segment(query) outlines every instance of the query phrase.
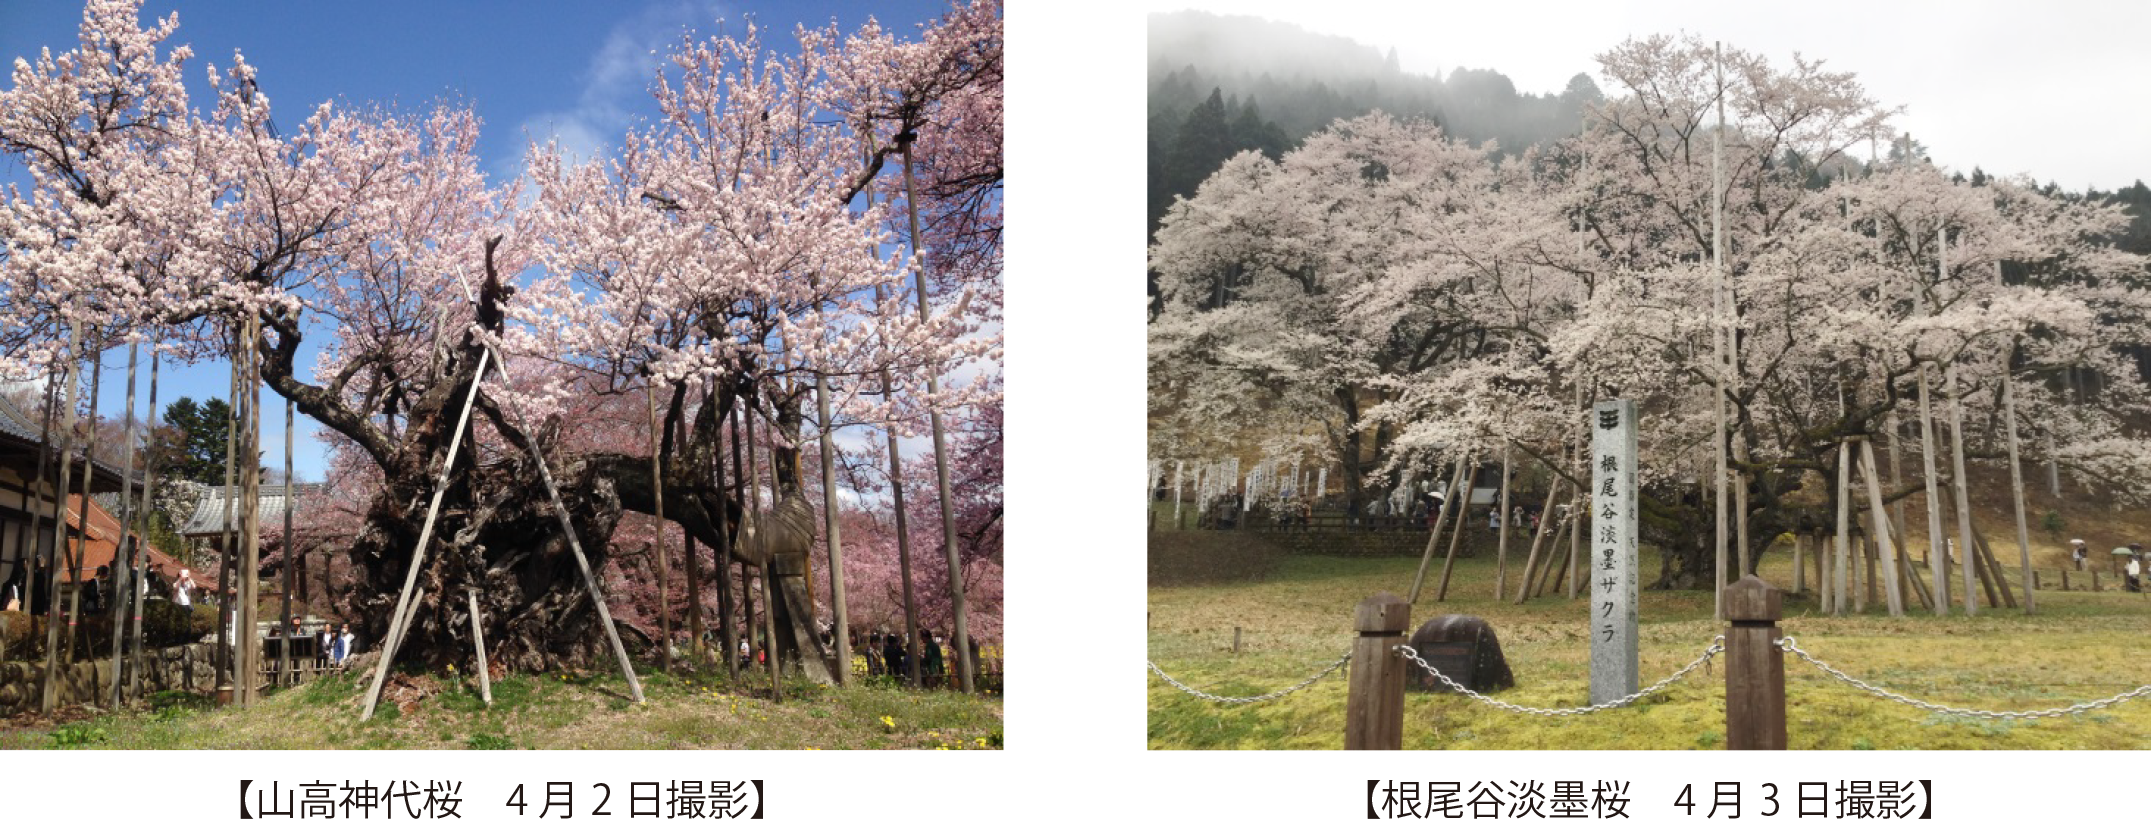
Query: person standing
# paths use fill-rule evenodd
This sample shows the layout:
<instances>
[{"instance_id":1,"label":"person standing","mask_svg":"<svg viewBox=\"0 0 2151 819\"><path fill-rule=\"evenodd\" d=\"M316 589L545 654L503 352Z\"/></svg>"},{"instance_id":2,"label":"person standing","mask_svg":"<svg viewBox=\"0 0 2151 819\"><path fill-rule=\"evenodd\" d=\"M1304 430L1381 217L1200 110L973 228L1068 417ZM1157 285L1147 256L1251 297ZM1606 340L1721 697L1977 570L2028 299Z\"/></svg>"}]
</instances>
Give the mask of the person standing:
<instances>
[{"instance_id":1,"label":"person standing","mask_svg":"<svg viewBox=\"0 0 2151 819\"><path fill-rule=\"evenodd\" d=\"M185 608L191 613L193 592L196 587L189 569L182 569L178 580L174 587L174 595L173 602L180 607Z\"/></svg>"},{"instance_id":2,"label":"person standing","mask_svg":"<svg viewBox=\"0 0 2151 819\"><path fill-rule=\"evenodd\" d=\"M2124 565L2126 577L2125 584L2127 590L2131 592L2142 592L2142 573L2143 569L2140 555L2132 553L2129 559Z\"/></svg>"},{"instance_id":3,"label":"person standing","mask_svg":"<svg viewBox=\"0 0 2151 819\"><path fill-rule=\"evenodd\" d=\"M884 644L885 662L889 669L889 673L901 683L909 678L909 669L906 663L906 650L901 633L892 633L886 637Z\"/></svg>"},{"instance_id":4,"label":"person standing","mask_svg":"<svg viewBox=\"0 0 2151 819\"><path fill-rule=\"evenodd\" d=\"M871 633L867 644L866 655L870 676L886 676L890 673L885 657L885 636L877 630Z\"/></svg>"},{"instance_id":5,"label":"person standing","mask_svg":"<svg viewBox=\"0 0 2151 819\"><path fill-rule=\"evenodd\" d=\"M924 685L929 688L939 687L944 671L943 655L930 630L922 627L919 633L920 638L921 668Z\"/></svg>"},{"instance_id":6,"label":"person standing","mask_svg":"<svg viewBox=\"0 0 2151 819\"><path fill-rule=\"evenodd\" d=\"M337 638L336 661L339 667L345 665L350 659L355 641L355 635L351 633L348 623L343 625Z\"/></svg>"}]
</instances>

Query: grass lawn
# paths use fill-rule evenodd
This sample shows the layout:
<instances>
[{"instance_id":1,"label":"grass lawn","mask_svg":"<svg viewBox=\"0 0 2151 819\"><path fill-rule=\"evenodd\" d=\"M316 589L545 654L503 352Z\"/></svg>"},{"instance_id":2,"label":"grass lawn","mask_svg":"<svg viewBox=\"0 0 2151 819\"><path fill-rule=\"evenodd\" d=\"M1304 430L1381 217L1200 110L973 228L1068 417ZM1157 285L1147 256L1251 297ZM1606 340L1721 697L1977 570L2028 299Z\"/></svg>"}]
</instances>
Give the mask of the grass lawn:
<instances>
[{"instance_id":1,"label":"grass lawn","mask_svg":"<svg viewBox=\"0 0 2151 819\"><path fill-rule=\"evenodd\" d=\"M999 749L1002 744L1002 700L939 690L922 692L876 684L831 689L792 680L781 703L769 700L767 684L730 683L721 670L671 675L637 669L648 702L639 706L628 699L623 679L617 675L519 675L493 681L494 705L483 705L475 676L418 677L404 691L431 691L401 708L386 693L373 721L358 721L367 677L355 673L325 678L273 695L257 708L215 710L198 697L173 693L158 695L148 708L94 715L57 725L0 727L0 749L67 747L130 749L290 749L323 748L386 749Z\"/></svg>"},{"instance_id":2,"label":"grass lawn","mask_svg":"<svg viewBox=\"0 0 2151 819\"><path fill-rule=\"evenodd\" d=\"M1899 620L1875 612L1839 618L1820 616L1813 596L1787 597L1782 629L1808 652L1853 676L1911 697L1950 706L1997 711L2039 710L2110 697L2151 683L2151 596L2119 593L2110 585L2104 594L2040 590L2036 617L2011 609L1940 618L1919 609ZM1347 653L1354 604L1379 591L1408 592L1417 560L1288 556L1265 581L1149 589L1149 657L1166 671L1199 690L1232 697L1267 693L1296 683ZM1983 720L1939 715L1857 691L1788 655L1787 670L1789 747L1801 749L2151 748L2151 695L2080 715L2038 720ZM1657 749L1724 748L1724 680L1720 668L1708 667L1631 707L1574 717L1542 717L1509 713L1453 695L1407 693L1403 744L1408 748L1505 749ZM1588 705L1587 593L1574 602L1558 595L1518 605L1492 601L1493 558L1459 559L1447 602L1433 602L1439 556L1412 619L1415 626L1441 614L1474 614L1491 622L1519 686L1495 695L1503 700L1537 708ZM1343 670L1301 692L1265 704L1223 705L1195 699L1149 674L1148 744L1153 748L1340 748L1347 687ZM1646 687L1698 657L1720 631L1709 592L1645 592L1641 593L1641 679ZM1762 575L1780 588L1791 588L1791 569L1782 549L1766 557ZM1645 554L1641 573L1646 583L1657 573L1656 557ZM1230 653L1235 626L1242 628L1242 652ZM1522 557L1511 555L1511 593Z\"/></svg>"}]
</instances>

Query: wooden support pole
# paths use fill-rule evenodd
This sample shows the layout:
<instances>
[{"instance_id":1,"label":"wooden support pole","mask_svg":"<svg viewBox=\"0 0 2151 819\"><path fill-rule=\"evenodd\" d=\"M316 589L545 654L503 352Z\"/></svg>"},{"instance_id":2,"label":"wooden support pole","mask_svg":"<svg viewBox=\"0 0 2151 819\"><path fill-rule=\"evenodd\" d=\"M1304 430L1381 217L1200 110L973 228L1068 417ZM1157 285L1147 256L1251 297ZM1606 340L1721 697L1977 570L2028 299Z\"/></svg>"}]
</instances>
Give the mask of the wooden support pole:
<instances>
[{"instance_id":1,"label":"wooden support pole","mask_svg":"<svg viewBox=\"0 0 2151 819\"><path fill-rule=\"evenodd\" d=\"M1570 538L1569 547L1566 553L1566 569L1565 574L1567 599L1573 600L1577 598L1580 581L1579 575L1585 519L1589 506L1584 500L1584 493L1579 490L1577 499L1573 502L1570 518Z\"/></svg>"},{"instance_id":2,"label":"wooden support pole","mask_svg":"<svg viewBox=\"0 0 2151 819\"><path fill-rule=\"evenodd\" d=\"M730 514L720 513L717 517L718 541L715 545L717 554L715 580L718 592L719 633L723 643L719 651L729 677L736 679L740 671L742 659L739 652L740 623L735 614L733 571L733 523ZM711 468L717 495L721 498L726 496L727 490L722 445L724 428L731 415L727 412L727 418L713 421L713 444L711 448ZM718 388L714 374L707 388L714 394ZM734 481L732 492L737 496L737 483ZM739 596L744 597L743 588Z\"/></svg>"},{"instance_id":3,"label":"wooden support pole","mask_svg":"<svg viewBox=\"0 0 2151 819\"><path fill-rule=\"evenodd\" d=\"M1921 444L1925 485L1924 505L1927 511L1929 538L1930 569L1934 594L1934 608L1937 615L1947 615L1950 609L1946 551L1941 518L1941 495L1938 485L1935 458L1936 443L1928 384L1928 363L1922 362L1919 367L1918 380Z\"/></svg>"},{"instance_id":4,"label":"wooden support pole","mask_svg":"<svg viewBox=\"0 0 2151 819\"><path fill-rule=\"evenodd\" d=\"M52 531L48 558L44 566L46 585L43 606L47 618L45 660L42 676L40 714L51 714L57 706L58 683L57 676L60 660L60 606L58 598L62 573L59 565L65 541L67 489L75 456L75 402L77 377L76 358L82 346L79 322L71 319L69 333L69 354L65 364L58 405L63 435L58 454L58 481L50 486L52 497Z\"/></svg>"},{"instance_id":5,"label":"wooden support pole","mask_svg":"<svg viewBox=\"0 0 2151 819\"><path fill-rule=\"evenodd\" d=\"M121 469L123 473L120 516L121 528L111 581L110 602L106 608L112 627L111 659L108 683L107 709L116 710L121 701L126 629L126 613L139 585L134 573L128 570L134 562L130 557L130 549L135 547L134 515L135 393L139 342L130 342L129 347Z\"/></svg>"},{"instance_id":6,"label":"wooden support pole","mask_svg":"<svg viewBox=\"0 0 2151 819\"><path fill-rule=\"evenodd\" d=\"M2007 577L1993 551L1990 543L1975 526L1974 532L1980 569L1984 583L1991 580L1991 585L2000 597L1999 605L2003 607L2015 607L2017 603L2015 594L2011 590Z\"/></svg>"},{"instance_id":7,"label":"wooden support pole","mask_svg":"<svg viewBox=\"0 0 2151 819\"><path fill-rule=\"evenodd\" d=\"M1850 443L1841 439L1838 446L1837 495L1837 528L1832 580L1832 613L1841 615L1848 613L1848 600L1852 590L1848 583L1850 575L1850 555L1852 548L1850 525L1851 517L1851 488Z\"/></svg>"},{"instance_id":8,"label":"wooden support pole","mask_svg":"<svg viewBox=\"0 0 2151 819\"><path fill-rule=\"evenodd\" d=\"M138 546L133 552L135 582L137 591L133 599L132 614L131 656L134 669L129 692L129 698L139 701L143 695L144 651L144 615L148 567L145 549ZM138 510L144 518L145 531L155 497L154 487L157 470L156 447L145 447L144 479L141 491L142 502ZM161 359L161 352L153 341L149 379L148 416L152 424L158 416L158 390Z\"/></svg>"},{"instance_id":9,"label":"wooden support pole","mask_svg":"<svg viewBox=\"0 0 2151 819\"><path fill-rule=\"evenodd\" d=\"M2036 583L2032 570L2024 486L2020 460L2013 386L2014 378L2005 368L2002 387L2003 411L2008 448L2012 494L2018 543L2020 550L2020 568L2024 583L2023 612L2028 615L2036 613L2035 594Z\"/></svg>"},{"instance_id":10,"label":"wooden support pole","mask_svg":"<svg viewBox=\"0 0 2151 819\"><path fill-rule=\"evenodd\" d=\"M1555 520L1553 503L1547 503L1547 508L1537 517L1543 530L1554 537L1547 537L1547 549L1542 553L1535 576L1525 576L1525 583L1529 583L1529 594L1534 598L1540 598L1545 595L1562 560L1554 556L1562 549L1562 531L1568 528L1568 519ZM1555 494L1555 499L1559 499L1559 494ZM1575 503L1575 499L1570 499L1570 503Z\"/></svg>"},{"instance_id":11,"label":"wooden support pole","mask_svg":"<svg viewBox=\"0 0 2151 819\"><path fill-rule=\"evenodd\" d=\"M850 686L852 679L847 592L844 572L843 541L840 520L840 497L836 486L832 415L827 373L816 373L815 380L823 493L824 527L828 553L837 685ZM1176 462L1174 495L1177 523L1180 492L1180 473ZM954 646L958 651L964 650L963 646Z\"/></svg>"},{"instance_id":12,"label":"wooden support pole","mask_svg":"<svg viewBox=\"0 0 2151 819\"><path fill-rule=\"evenodd\" d=\"M682 525L682 540L687 607L685 612L691 662L700 663L705 646L702 612L704 607L701 591L698 540ZM674 433L676 460L692 476L696 465L692 462L687 413L683 411L675 420ZM687 392L687 384L683 380L680 391Z\"/></svg>"},{"instance_id":13,"label":"wooden support pole","mask_svg":"<svg viewBox=\"0 0 2151 819\"><path fill-rule=\"evenodd\" d=\"M282 537L283 561L282 604L279 623L288 629L292 620L293 588L301 573L295 569L300 553L294 539L294 509L297 503L294 475L294 403L288 397L285 401L284 436L284 472L285 494L283 506ZM281 643L281 666L287 675L292 675L290 684L297 684L296 676L292 674L293 660L291 645L297 636L297 629L289 629Z\"/></svg>"},{"instance_id":14,"label":"wooden support pole","mask_svg":"<svg viewBox=\"0 0 2151 819\"><path fill-rule=\"evenodd\" d=\"M1457 505L1456 524L1453 528L1437 592L1436 601L1445 601L1453 569L1453 565L1463 531L1468 525L1469 504L1475 491L1477 465L1475 460L1466 467L1461 487L1451 502ZM1407 602L1415 605L1416 596Z\"/></svg>"},{"instance_id":15,"label":"wooden support pole","mask_svg":"<svg viewBox=\"0 0 2151 819\"><path fill-rule=\"evenodd\" d=\"M1886 507L1882 500L1881 483L1871 441L1860 440L1860 457L1864 481L1867 486L1875 540L1884 578L1883 588L1889 613L1892 617L1902 617L1905 613L1903 594L1900 588L1896 557L1890 532L1891 524ZM1870 578L1874 574L1870 563Z\"/></svg>"},{"instance_id":16,"label":"wooden support pole","mask_svg":"<svg viewBox=\"0 0 2151 819\"><path fill-rule=\"evenodd\" d=\"M1805 594L1807 586L1806 544L1807 538L1806 532L1794 531L1793 556L1792 562L1795 571L1792 592L1795 596Z\"/></svg>"},{"instance_id":17,"label":"wooden support pole","mask_svg":"<svg viewBox=\"0 0 2151 819\"><path fill-rule=\"evenodd\" d=\"M490 689L490 674L483 632L481 613L478 603L475 589L465 586L469 608L470 626L477 662L477 671L481 685L482 699L486 706L490 707L492 700Z\"/></svg>"},{"instance_id":18,"label":"wooden support pole","mask_svg":"<svg viewBox=\"0 0 2151 819\"><path fill-rule=\"evenodd\" d=\"M483 349L441 468L441 475L437 482L419 537L413 548L413 552L399 596L398 604L392 615L390 629L383 643L366 699L361 720L370 719L376 708L380 693L404 633L410 612L415 611L415 591L424 558L427 553L441 503L455 467L467 424L483 377L490 360L491 348ZM577 548L578 561L583 559ZM568 531L571 540L573 536L571 527Z\"/></svg>"},{"instance_id":19,"label":"wooden support pole","mask_svg":"<svg viewBox=\"0 0 2151 819\"><path fill-rule=\"evenodd\" d=\"M1464 484L1465 479L1466 459L1459 457L1454 467L1442 508L1429 532L1428 540L1412 584L1409 599L1415 602L1423 584L1431 558L1439 542L1440 533L1454 511L1461 527L1463 514L1458 507L1459 499L1467 496L1459 494L1458 488ZM1347 510L1348 515L1357 510Z\"/></svg>"},{"instance_id":20,"label":"wooden support pole","mask_svg":"<svg viewBox=\"0 0 2151 819\"><path fill-rule=\"evenodd\" d=\"M1507 548L1510 532L1514 527L1511 509L1512 456L1510 443L1505 440L1503 444L1502 472L1498 512L1501 524L1497 538L1496 551L1496 574L1493 599L1500 600L1506 587L1506 566Z\"/></svg>"},{"instance_id":21,"label":"wooden support pole","mask_svg":"<svg viewBox=\"0 0 2151 819\"><path fill-rule=\"evenodd\" d=\"M1787 744L1784 655L1777 642L1783 635L1777 624L1782 612L1782 593L1752 574L1727 587L1725 595L1729 624L1725 634L1727 747L1731 750L1786 750Z\"/></svg>"},{"instance_id":22,"label":"wooden support pole","mask_svg":"<svg viewBox=\"0 0 2151 819\"><path fill-rule=\"evenodd\" d=\"M258 348L260 329L258 313L250 310L247 317L245 337L241 347L244 380L241 392L245 405L241 435L244 446L240 453L243 491L239 564L240 619L235 627L239 648L239 675L238 702L249 709L260 701L262 683L262 648L259 624L259 567L260 545L259 494L261 476L259 376Z\"/></svg>"},{"instance_id":23,"label":"wooden support pole","mask_svg":"<svg viewBox=\"0 0 2151 819\"><path fill-rule=\"evenodd\" d=\"M1966 591L1964 595L1964 609L1968 616L1977 615L1977 604L1971 590L1974 586L1977 569L1969 492L1969 478L1965 460L1961 401L1957 395L1955 366L1944 369L1944 389L1948 402L1953 469L1953 484L1959 533L1958 541L1961 553L1956 556L1962 564L1962 586ZM1993 595L1989 590L1989 603L1993 604Z\"/></svg>"},{"instance_id":24,"label":"wooden support pole","mask_svg":"<svg viewBox=\"0 0 2151 819\"><path fill-rule=\"evenodd\" d=\"M1349 663L1345 745L1346 750L1401 750L1405 680L1408 676L1407 661L1395 652L1406 640L1404 632L1410 625L1411 604L1391 593L1380 592L1362 602L1355 608L1354 629L1357 633Z\"/></svg>"},{"instance_id":25,"label":"wooden support pole","mask_svg":"<svg viewBox=\"0 0 2151 819\"><path fill-rule=\"evenodd\" d=\"M229 365L229 390L224 478L221 490L224 502L223 515L220 525L217 596L219 601L217 645L215 656L215 682L222 706L231 679L233 622L232 544L238 510L237 486L238 416L242 403L239 396L239 378L240 360L238 328L234 327Z\"/></svg>"},{"instance_id":26,"label":"wooden support pole","mask_svg":"<svg viewBox=\"0 0 2151 819\"><path fill-rule=\"evenodd\" d=\"M590 566L556 483L535 438L525 435L529 452L563 529L563 534L574 557L603 629L620 666L634 702L641 703L646 700L628 655L622 644L595 574ZM517 428L526 428L512 404L509 409L518 416L515 420ZM507 380L505 370L495 369L505 386ZM478 383L475 379L473 385L474 393Z\"/></svg>"},{"instance_id":27,"label":"wooden support pole","mask_svg":"<svg viewBox=\"0 0 2151 819\"><path fill-rule=\"evenodd\" d=\"M941 411L932 400L937 391L937 380L929 369L926 378L929 420L936 466L936 478L949 587L953 629L950 644L956 647L959 661L949 666L960 671L962 678L961 690L966 694L974 693L974 671L967 646L969 637L966 592L963 582L963 568L958 547L952 495L950 463ZM914 187L911 137L901 134L897 140L902 150L904 179L916 284L915 290L920 321L925 322L929 317L925 259L921 255L919 208Z\"/></svg>"},{"instance_id":28,"label":"wooden support pole","mask_svg":"<svg viewBox=\"0 0 2151 819\"><path fill-rule=\"evenodd\" d=\"M763 655L771 680L773 701L782 702L780 665L781 659L776 636L777 603L770 561L765 560L760 564L759 573L762 589L764 635Z\"/></svg>"},{"instance_id":29,"label":"wooden support pole","mask_svg":"<svg viewBox=\"0 0 2151 819\"><path fill-rule=\"evenodd\" d=\"M1905 587L1909 588L1918 596L1920 605L1932 609L1934 605L1933 597L1915 569L1907 541L1894 521L1890 521L1891 525L1889 532L1892 541L1898 545L1897 554L1901 558L1897 563L1897 571Z\"/></svg>"},{"instance_id":30,"label":"wooden support pole","mask_svg":"<svg viewBox=\"0 0 2151 819\"><path fill-rule=\"evenodd\" d=\"M1533 592L1534 571L1543 569L1540 548L1543 540L1554 519L1553 510L1561 483L1558 479L1551 481L1546 497L1542 505L1538 523L1527 554L1527 558L1514 602L1521 605Z\"/></svg>"},{"instance_id":31,"label":"wooden support pole","mask_svg":"<svg viewBox=\"0 0 2151 819\"><path fill-rule=\"evenodd\" d=\"M648 381L646 398L647 416L650 438L650 458L654 505L653 526L655 530L652 543L658 583L657 617L658 621L660 665L665 672L670 673L673 648L669 608L669 570L667 554L666 520L664 514L664 478L662 464L662 435L656 412L656 395L660 387L654 376Z\"/></svg>"}]
</instances>

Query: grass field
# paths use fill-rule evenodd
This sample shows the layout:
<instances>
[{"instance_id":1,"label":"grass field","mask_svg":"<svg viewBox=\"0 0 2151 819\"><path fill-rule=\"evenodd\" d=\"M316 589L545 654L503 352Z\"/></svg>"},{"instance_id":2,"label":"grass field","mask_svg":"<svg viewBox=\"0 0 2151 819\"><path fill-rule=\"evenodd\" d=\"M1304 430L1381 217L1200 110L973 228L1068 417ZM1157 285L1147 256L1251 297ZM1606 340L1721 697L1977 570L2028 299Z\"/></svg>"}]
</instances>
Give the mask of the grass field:
<instances>
[{"instance_id":1,"label":"grass field","mask_svg":"<svg viewBox=\"0 0 2151 819\"><path fill-rule=\"evenodd\" d=\"M767 685L731 684L720 671L675 676L638 670L647 703L633 704L619 675L521 675L493 681L494 704L489 708L479 698L477 681L471 676L419 677L400 690L429 692L402 709L385 697L373 721L358 721L367 677L357 674L327 677L274 695L254 709L211 709L198 697L174 694L157 695L150 708L92 715L60 724L0 726L0 748L300 749L317 748L386 749L999 749L1002 745L1002 700L937 690L920 692L873 683L840 690L793 681L780 703L769 700Z\"/></svg>"},{"instance_id":2,"label":"grass field","mask_svg":"<svg viewBox=\"0 0 2151 819\"><path fill-rule=\"evenodd\" d=\"M1820 616L1813 596L1787 598L1782 629L1805 650L1851 675L1920 700L1983 710L2038 710L2105 698L2151 683L2151 596L2115 592L2039 592L2036 617L2011 609L1939 618L1920 609L1899 620L1876 612L1839 618ZM1149 658L1199 691L1245 697L1286 687L1329 665L1349 650L1352 607L1377 591L1408 592L1417 560L1287 556L1265 581L1150 589ZM1852 689L1793 657L1787 657L1789 747L1800 749L2151 749L2151 695L2081 715L2050 719L1993 721L1938 715ZM1713 666L1633 706L1584 716L1542 717L1509 713L1453 695L1407 693L1404 747L1471 749L1703 749L1724 747L1724 677ZM1492 624L1519 685L1495 696L1534 708L1588 705L1587 601L1555 596L1518 605L1492 602L1493 559L1459 559L1447 603L1434 603L1433 578L1413 614L1414 625L1443 614L1480 615ZM1340 748L1347 686L1343 671L1282 700L1250 705L1221 705L1195 699L1149 674L1149 745L1153 748ZM1646 687L1698 657L1720 631L1709 592L1642 592L1641 677ZM1790 562L1773 552L1761 574L1779 588L1791 588ZM1645 583L1657 573L1656 556L1644 555ZM1230 653L1235 626L1242 628L1242 652ZM1512 554L1511 584L1521 559Z\"/></svg>"}]
</instances>

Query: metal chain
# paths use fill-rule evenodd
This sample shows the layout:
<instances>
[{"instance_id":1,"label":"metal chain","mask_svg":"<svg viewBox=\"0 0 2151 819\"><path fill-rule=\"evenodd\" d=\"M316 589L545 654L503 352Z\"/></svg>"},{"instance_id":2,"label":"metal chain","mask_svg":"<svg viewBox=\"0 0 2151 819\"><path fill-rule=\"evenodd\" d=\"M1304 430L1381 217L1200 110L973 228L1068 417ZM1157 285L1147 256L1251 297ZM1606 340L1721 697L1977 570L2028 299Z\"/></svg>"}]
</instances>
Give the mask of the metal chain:
<instances>
[{"instance_id":1,"label":"metal chain","mask_svg":"<svg viewBox=\"0 0 2151 819\"><path fill-rule=\"evenodd\" d=\"M2046 710L2018 712L2007 711L1997 712L1958 708L1934 704L1904 696L1854 678L1830 666L1799 648L1792 637L1788 636L1776 641L1782 651L1799 657L1842 682L1880 697L1938 713L1987 719L2033 719L2064 716L2111 706L2121 702L2151 694L2151 684L2105 699Z\"/></svg>"},{"instance_id":2,"label":"metal chain","mask_svg":"<svg viewBox=\"0 0 2151 819\"><path fill-rule=\"evenodd\" d=\"M1450 678L1420 657L1411 645L1401 645L1396 648L1397 653L1415 663L1455 691L1492 706L1519 713L1547 716L1568 716L1579 715L1626 706L1679 680L1724 650L1722 635L1713 640L1700 656L1670 676L1633 694L1614 700L1592 706L1552 709L1529 707L1501 701L1472 690Z\"/></svg>"},{"instance_id":3,"label":"metal chain","mask_svg":"<svg viewBox=\"0 0 2151 819\"><path fill-rule=\"evenodd\" d=\"M1166 682L1186 693L1202 699L1229 704L1244 704L1265 701L1280 698L1306 688L1347 664L1350 657L1349 651L1331 665L1308 678L1290 687L1266 694L1246 697L1227 697L1211 694L1197 690L1173 678L1152 662L1146 660L1149 669Z\"/></svg>"}]
</instances>

